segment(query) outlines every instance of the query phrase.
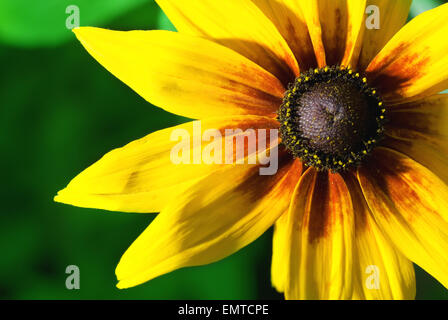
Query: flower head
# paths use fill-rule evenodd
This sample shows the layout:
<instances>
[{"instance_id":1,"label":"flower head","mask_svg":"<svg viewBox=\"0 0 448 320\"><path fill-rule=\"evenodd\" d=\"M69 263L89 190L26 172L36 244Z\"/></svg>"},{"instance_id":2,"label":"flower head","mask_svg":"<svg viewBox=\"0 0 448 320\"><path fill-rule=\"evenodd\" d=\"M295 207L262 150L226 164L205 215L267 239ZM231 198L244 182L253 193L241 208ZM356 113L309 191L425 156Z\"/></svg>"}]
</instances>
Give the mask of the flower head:
<instances>
[{"instance_id":1,"label":"flower head","mask_svg":"<svg viewBox=\"0 0 448 320\"><path fill-rule=\"evenodd\" d=\"M448 86L447 4L426 12L405 25L411 0L227 0L156 0L179 31L137 31L123 32L87 27L74 29L76 36L95 59L149 102L170 112L201 121L200 138L205 130L243 129L232 135L244 139L244 129L279 130L281 142L278 146L272 142L256 150L246 150L244 157L278 149L278 171L273 175L259 175L260 164L173 164L169 155L177 142L171 140L173 130L181 129L194 134L195 127L188 123L156 132L111 152L76 177L55 197L56 201L79 206L130 212L161 212L124 254L116 270L120 288L135 286L178 268L211 263L233 253L256 239L274 224L272 271L272 285L289 299L411 299L415 297L415 278L412 262L419 265L448 288L448 174L447 137L448 95L438 94ZM375 4L382 14L380 30L365 27L366 7ZM193 156L207 146L223 146L224 138L217 135L212 143L187 144Z\"/></svg>"}]
</instances>

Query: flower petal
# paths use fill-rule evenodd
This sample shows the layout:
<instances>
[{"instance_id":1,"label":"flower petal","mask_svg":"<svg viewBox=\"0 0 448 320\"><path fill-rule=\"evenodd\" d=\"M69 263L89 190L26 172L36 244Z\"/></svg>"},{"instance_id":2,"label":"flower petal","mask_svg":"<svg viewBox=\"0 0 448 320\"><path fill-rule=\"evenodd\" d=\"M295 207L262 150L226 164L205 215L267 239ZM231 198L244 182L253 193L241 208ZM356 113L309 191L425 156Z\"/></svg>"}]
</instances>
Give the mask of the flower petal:
<instances>
[{"instance_id":1,"label":"flower petal","mask_svg":"<svg viewBox=\"0 0 448 320\"><path fill-rule=\"evenodd\" d=\"M355 66L360 48L360 41L362 38L362 24L364 20L365 1L329 0L319 0L318 3L320 22L322 30L322 40L324 45L327 65L336 65L338 64Z\"/></svg>"},{"instance_id":2,"label":"flower petal","mask_svg":"<svg viewBox=\"0 0 448 320\"><path fill-rule=\"evenodd\" d=\"M424 99L394 106L390 110L388 116L389 124L386 131L389 136L411 140L419 138L433 144L438 147L437 141L448 140L448 126L446 125L448 118L448 94L439 94Z\"/></svg>"},{"instance_id":3,"label":"flower petal","mask_svg":"<svg viewBox=\"0 0 448 320\"><path fill-rule=\"evenodd\" d=\"M391 0L367 0L367 8L372 5L378 6L380 16L379 29L366 29L364 32L362 47L358 67L359 70L365 70L371 61L394 35L403 27L406 22L409 12L412 0L401 0L397 1Z\"/></svg>"},{"instance_id":4,"label":"flower petal","mask_svg":"<svg viewBox=\"0 0 448 320\"><path fill-rule=\"evenodd\" d=\"M448 119L448 95L444 94L440 94L414 102L393 106L388 117L390 121L386 132L389 138L384 140L384 145L403 153L429 169L448 184L448 128L446 124Z\"/></svg>"},{"instance_id":5,"label":"flower petal","mask_svg":"<svg viewBox=\"0 0 448 320\"><path fill-rule=\"evenodd\" d=\"M287 268L285 262L289 254L288 250L287 221L288 217L287 210L281 216L275 223L274 227L272 249L271 277L271 281L274 288L279 292L284 292L285 282L286 284L287 278L286 279ZM298 168L296 172L297 176L300 177L302 173L303 169L303 165L297 164Z\"/></svg>"},{"instance_id":6,"label":"flower petal","mask_svg":"<svg viewBox=\"0 0 448 320\"><path fill-rule=\"evenodd\" d=\"M216 116L246 114L263 115L274 114L281 103L284 89L280 82L273 76L249 60L229 49L207 40L167 31L114 31L97 28L83 27L74 30L78 38L90 54L107 69L148 101L168 111L187 117L197 119Z\"/></svg>"},{"instance_id":7,"label":"flower petal","mask_svg":"<svg viewBox=\"0 0 448 320\"><path fill-rule=\"evenodd\" d=\"M326 62L326 54L323 42L322 35L322 29L319 17L319 9L318 0L302 0L297 3L300 7L306 22L308 29L309 34L313 45L316 58L318 66L321 68L327 65Z\"/></svg>"},{"instance_id":8,"label":"flower petal","mask_svg":"<svg viewBox=\"0 0 448 320\"><path fill-rule=\"evenodd\" d=\"M354 66L358 60L361 44L363 30L362 25L364 21L365 0L350 1L344 0L303 0L299 2L307 22L308 28L315 51L319 66L342 64L348 66Z\"/></svg>"},{"instance_id":9,"label":"flower petal","mask_svg":"<svg viewBox=\"0 0 448 320\"><path fill-rule=\"evenodd\" d=\"M209 119L200 122L188 123L158 131L118 149L111 151L100 160L81 173L71 181L69 185L55 197L55 201L82 207L96 208L117 211L150 213L160 211L172 201L173 197L180 193L198 179L207 176L229 164L195 164L191 159L199 151L199 158L204 147L214 145L221 149L226 141L224 135L226 129L242 129L235 132L233 136L244 136L247 129L276 129L278 125L274 119L254 116L236 116L238 117ZM178 133L187 135L190 164L186 163L174 164L171 155L173 148L180 143ZM222 138L209 142L202 139L197 143L191 140L195 137L201 138L207 130L216 130L221 133ZM258 153L265 150L258 147ZM234 157L233 164L238 160ZM225 157L225 150L221 156ZM243 156L250 152L246 151Z\"/></svg>"},{"instance_id":10,"label":"flower petal","mask_svg":"<svg viewBox=\"0 0 448 320\"><path fill-rule=\"evenodd\" d=\"M289 243L287 264L288 268L285 295L286 299L349 299L352 295L352 241L354 234L354 224L353 209L348 188L339 174L319 173L311 167L303 175L294 193L288 215L288 232Z\"/></svg>"},{"instance_id":11,"label":"flower petal","mask_svg":"<svg viewBox=\"0 0 448 320\"><path fill-rule=\"evenodd\" d=\"M350 0L347 0L347 11L348 17L347 32L347 36L345 44L345 49L341 64L345 66L357 66L361 49L363 36L365 28L364 24L365 20L365 16L366 0L358 0L354 1Z\"/></svg>"},{"instance_id":12,"label":"flower petal","mask_svg":"<svg viewBox=\"0 0 448 320\"><path fill-rule=\"evenodd\" d=\"M286 41L294 54L301 70L307 70L311 68L316 68L317 64L312 43L308 31L304 15L297 0L252 0L273 23Z\"/></svg>"},{"instance_id":13,"label":"flower petal","mask_svg":"<svg viewBox=\"0 0 448 320\"><path fill-rule=\"evenodd\" d=\"M322 40L324 45L326 56L326 62L328 66L340 64L344 56L345 46L347 34L348 21L347 0L320 0L318 3L321 28L322 28Z\"/></svg>"},{"instance_id":14,"label":"flower petal","mask_svg":"<svg viewBox=\"0 0 448 320\"><path fill-rule=\"evenodd\" d=\"M285 84L291 82L299 73L299 67L290 48L273 24L251 0L226 1L206 0L157 0L157 2L179 32L194 35L206 37L234 50L258 64L273 74Z\"/></svg>"},{"instance_id":15,"label":"flower petal","mask_svg":"<svg viewBox=\"0 0 448 320\"><path fill-rule=\"evenodd\" d=\"M390 102L395 102L426 97L444 90L448 85L448 54L448 43L445 38L448 31L448 26L446 19L448 12L448 3L422 13L407 24L393 37L373 60L368 67L366 71L371 84L381 90L383 97Z\"/></svg>"},{"instance_id":16,"label":"flower petal","mask_svg":"<svg viewBox=\"0 0 448 320\"><path fill-rule=\"evenodd\" d=\"M287 241L287 214L283 214L275 223L274 228L272 248L271 276L272 286L279 292L284 292L284 288L286 280L286 269L285 260L288 254L286 245Z\"/></svg>"},{"instance_id":17,"label":"flower petal","mask_svg":"<svg viewBox=\"0 0 448 320\"><path fill-rule=\"evenodd\" d=\"M417 136L412 140L388 137L384 140L383 145L389 148L400 152L406 155L410 158L426 167L433 173L448 185L448 154L444 151L440 151L448 148L446 141L438 141L439 147L429 143L420 137Z\"/></svg>"},{"instance_id":18,"label":"flower petal","mask_svg":"<svg viewBox=\"0 0 448 320\"><path fill-rule=\"evenodd\" d=\"M389 240L383 235L376 223L367 205L358 182L351 174L344 177L351 194L355 215L355 233L354 264L353 268L354 280L354 298L357 299L387 300L396 299L414 299L416 291L414 268L412 263L393 247Z\"/></svg>"},{"instance_id":19,"label":"flower petal","mask_svg":"<svg viewBox=\"0 0 448 320\"><path fill-rule=\"evenodd\" d=\"M179 268L207 264L223 258L252 242L270 227L287 208L295 185L298 179L295 162L284 156L280 161L278 174L271 176L260 176L257 167L238 166L218 172L200 181L180 195L157 217L124 254L116 270L119 289L134 286Z\"/></svg>"},{"instance_id":20,"label":"flower petal","mask_svg":"<svg viewBox=\"0 0 448 320\"><path fill-rule=\"evenodd\" d=\"M406 257L420 266L437 279L446 287L448 287L448 229L448 186L427 169L404 155L387 148L377 148L370 162L358 170L358 179L367 202L380 228L384 233Z\"/></svg>"}]
</instances>

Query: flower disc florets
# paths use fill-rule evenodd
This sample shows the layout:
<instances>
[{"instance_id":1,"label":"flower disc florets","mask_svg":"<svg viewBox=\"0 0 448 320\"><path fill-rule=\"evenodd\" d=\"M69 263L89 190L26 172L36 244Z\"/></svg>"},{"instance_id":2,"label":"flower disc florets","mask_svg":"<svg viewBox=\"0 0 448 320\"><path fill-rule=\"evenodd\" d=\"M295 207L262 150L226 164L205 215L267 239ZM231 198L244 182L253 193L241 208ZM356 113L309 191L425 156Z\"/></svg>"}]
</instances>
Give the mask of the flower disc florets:
<instances>
[{"instance_id":1,"label":"flower disc florets","mask_svg":"<svg viewBox=\"0 0 448 320\"><path fill-rule=\"evenodd\" d=\"M282 142L294 157L299 158L307 165L322 170L337 172L353 168L360 164L362 160L368 156L383 136L386 110L382 100L375 89L368 86L367 79L349 68L336 66L311 70L303 74L290 84L278 113L278 119L280 123L280 134Z\"/></svg>"}]
</instances>

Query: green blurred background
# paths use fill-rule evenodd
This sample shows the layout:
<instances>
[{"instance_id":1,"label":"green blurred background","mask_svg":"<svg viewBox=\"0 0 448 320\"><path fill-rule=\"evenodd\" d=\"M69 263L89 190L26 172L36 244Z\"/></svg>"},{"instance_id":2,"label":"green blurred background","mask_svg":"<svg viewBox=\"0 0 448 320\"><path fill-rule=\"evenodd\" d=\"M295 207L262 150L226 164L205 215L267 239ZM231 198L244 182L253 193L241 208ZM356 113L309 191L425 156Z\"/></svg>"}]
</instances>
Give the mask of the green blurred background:
<instances>
[{"instance_id":1,"label":"green blurred background","mask_svg":"<svg viewBox=\"0 0 448 320\"><path fill-rule=\"evenodd\" d=\"M168 113L149 104L109 73L88 55L65 25L67 5L77 5L80 9L81 24L120 30L145 29L174 29L166 17L152 0L0 0L0 144L1 148L0 287L0 299L282 299L270 285L271 229L254 243L228 258L210 265L179 270L134 288L123 290L116 289L115 267L124 251L152 220L154 215L114 213L72 207L52 202L53 196L76 175L111 149L122 146L153 131L180 123L186 120ZM417 268L417 299L448 299L448 291L421 269ZM65 268L73 264L79 266L81 275L81 290L67 290ZM410 18L423 11L438 5L445 1L414 0Z\"/></svg>"}]
</instances>

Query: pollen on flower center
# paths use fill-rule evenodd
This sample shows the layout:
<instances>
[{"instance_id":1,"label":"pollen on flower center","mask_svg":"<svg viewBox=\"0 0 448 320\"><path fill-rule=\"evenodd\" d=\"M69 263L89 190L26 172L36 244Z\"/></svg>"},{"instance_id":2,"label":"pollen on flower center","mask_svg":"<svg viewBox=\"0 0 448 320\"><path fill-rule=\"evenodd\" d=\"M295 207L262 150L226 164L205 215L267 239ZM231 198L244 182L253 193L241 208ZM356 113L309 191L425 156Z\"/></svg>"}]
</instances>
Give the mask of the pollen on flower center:
<instances>
[{"instance_id":1,"label":"pollen on flower center","mask_svg":"<svg viewBox=\"0 0 448 320\"><path fill-rule=\"evenodd\" d=\"M282 142L294 157L300 158L306 165L315 167L319 170L329 170L333 172L337 172L357 166L367 157L383 135L386 109L376 90L368 86L367 79L350 69L335 66L312 70L303 74L291 84L285 94L284 101L278 112Z\"/></svg>"}]
</instances>

